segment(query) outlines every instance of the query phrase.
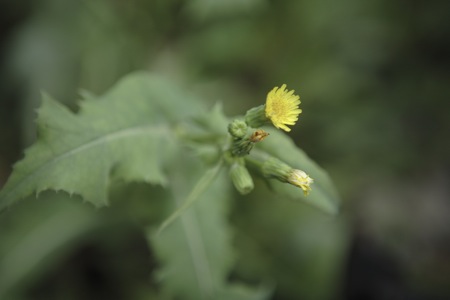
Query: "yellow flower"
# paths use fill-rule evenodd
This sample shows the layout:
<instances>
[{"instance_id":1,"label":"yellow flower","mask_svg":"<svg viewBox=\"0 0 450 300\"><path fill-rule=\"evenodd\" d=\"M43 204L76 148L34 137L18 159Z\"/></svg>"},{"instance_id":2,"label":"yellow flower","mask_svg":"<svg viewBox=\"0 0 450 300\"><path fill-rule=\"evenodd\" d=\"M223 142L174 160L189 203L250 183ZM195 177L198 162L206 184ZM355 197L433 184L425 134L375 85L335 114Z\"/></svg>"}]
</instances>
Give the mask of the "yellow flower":
<instances>
[{"instance_id":1,"label":"yellow flower","mask_svg":"<svg viewBox=\"0 0 450 300\"><path fill-rule=\"evenodd\" d=\"M303 191L305 195L308 195L311 190L311 189L310 185L313 183L313 179L310 177L303 171L296 169L292 169L287 179L289 183L298 187L302 188Z\"/></svg>"},{"instance_id":2,"label":"yellow flower","mask_svg":"<svg viewBox=\"0 0 450 300\"><path fill-rule=\"evenodd\" d=\"M286 89L286 84L282 84L281 88L275 87L268 93L265 107L265 111L266 117L270 119L273 124L276 128L280 128L288 132L292 130L285 125L294 125L298 119L298 115L303 111L298 107L300 103L300 98L298 95L294 95L294 90L290 91Z\"/></svg>"}]
</instances>

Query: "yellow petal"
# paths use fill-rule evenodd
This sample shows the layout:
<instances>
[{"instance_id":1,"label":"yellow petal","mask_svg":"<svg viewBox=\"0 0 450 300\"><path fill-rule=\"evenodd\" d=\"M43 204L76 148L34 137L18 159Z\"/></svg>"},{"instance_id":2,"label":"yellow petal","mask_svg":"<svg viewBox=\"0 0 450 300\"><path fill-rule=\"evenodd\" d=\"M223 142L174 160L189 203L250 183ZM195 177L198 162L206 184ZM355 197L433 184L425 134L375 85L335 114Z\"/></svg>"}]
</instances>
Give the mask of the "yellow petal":
<instances>
[{"instance_id":1,"label":"yellow petal","mask_svg":"<svg viewBox=\"0 0 450 300\"><path fill-rule=\"evenodd\" d=\"M294 90L290 91L286 89L286 84L283 84L280 88L276 87L271 90L267 96L265 110L266 116L272 123L276 128L280 128L288 132L291 130L291 129L285 125L294 125L298 119L298 115L303 111L297 106L301 103L299 96L294 94Z\"/></svg>"}]
</instances>

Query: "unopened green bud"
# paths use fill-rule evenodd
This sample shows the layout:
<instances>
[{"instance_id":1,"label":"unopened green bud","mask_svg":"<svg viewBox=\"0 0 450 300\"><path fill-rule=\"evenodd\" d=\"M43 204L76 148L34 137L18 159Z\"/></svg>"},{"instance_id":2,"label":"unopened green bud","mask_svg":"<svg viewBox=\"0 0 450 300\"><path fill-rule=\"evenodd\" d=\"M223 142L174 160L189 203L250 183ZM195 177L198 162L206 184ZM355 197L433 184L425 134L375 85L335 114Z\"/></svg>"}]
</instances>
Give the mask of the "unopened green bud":
<instances>
[{"instance_id":1,"label":"unopened green bud","mask_svg":"<svg viewBox=\"0 0 450 300\"><path fill-rule=\"evenodd\" d=\"M242 139L234 139L232 144L231 151L234 156L243 156L248 155L256 143L263 141L269 134L263 130L259 129Z\"/></svg>"},{"instance_id":2,"label":"unopened green bud","mask_svg":"<svg viewBox=\"0 0 450 300\"><path fill-rule=\"evenodd\" d=\"M254 184L252 178L244 164L237 161L230 166L230 176L233 183L238 192L243 195L250 193L253 189L254 188Z\"/></svg>"},{"instance_id":3,"label":"unopened green bud","mask_svg":"<svg viewBox=\"0 0 450 300\"><path fill-rule=\"evenodd\" d=\"M238 157L248 155L252 149L254 145L255 144L248 139L250 138L245 138L243 139L239 139L234 141L232 146L231 151L233 155Z\"/></svg>"},{"instance_id":4,"label":"unopened green bud","mask_svg":"<svg viewBox=\"0 0 450 300\"><path fill-rule=\"evenodd\" d=\"M235 119L229 124L228 129L229 132L232 137L240 139L245 137L247 133L247 129L248 127L245 121L240 119Z\"/></svg>"},{"instance_id":5,"label":"unopened green bud","mask_svg":"<svg viewBox=\"0 0 450 300\"><path fill-rule=\"evenodd\" d=\"M268 178L275 178L281 181L286 182L287 182L287 178L292 168L288 165L280 160L274 157L270 157L263 162L262 167L261 169L264 176Z\"/></svg>"}]
</instances>

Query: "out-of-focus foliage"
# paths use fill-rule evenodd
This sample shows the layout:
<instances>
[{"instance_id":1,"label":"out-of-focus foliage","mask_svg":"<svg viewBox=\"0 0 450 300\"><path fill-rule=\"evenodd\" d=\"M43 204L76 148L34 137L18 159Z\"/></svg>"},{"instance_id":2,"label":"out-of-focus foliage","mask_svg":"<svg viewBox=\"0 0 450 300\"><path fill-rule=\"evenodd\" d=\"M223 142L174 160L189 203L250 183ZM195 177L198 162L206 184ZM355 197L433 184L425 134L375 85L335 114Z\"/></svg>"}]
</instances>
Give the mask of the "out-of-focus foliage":
<instances>
[{"instance_id":1,"label":"out-of-focus foliage","mask_svg":"<svg viewBox=\"0 0 450 300\"><path fill-rule=\"evenodd\" d=\"M34 109L39 106L40 90L44 90L74 108L77 87L101 94L121 76L134 69L149 69L166 75L212 103L222 99L227 115L239 114L262 101L272 86L286 83L301 95L303 114L291 135L300 146L331 173L344 199L341 216L331 220L306 207L301 210L291 208L293 203L280 206L265 198L267 192L263 187L244 197L236 196L232 202L231 221L237 232L235 246L239 253L237 269L230 274L230 280L239 279L254 283L263 275L275 283L274 299L329 299L333 294L344 299L391 298L448 299L450 271L448 266L450 195L449 186L449 105L450 1L355 0L281 1L255 0L239 1L183 0L129 1L22 0L1 3L0 134L0 184L6 181L13 163L21 158L21 150L35 139ZM22 288L30 293L39 287L45 300L55 286L62 291L88 291L101 286L100 281L88 280L73 289L69 274L90 274L104 283L131 292L143 277L124 276L137 279L133 282L115 275L136 273L131 269L121 268L136 261L148 263L147 255L136 255L138 248L121 252L120 247L98 263L92 263L92 251L99 254L97 246L91 246L87 252L80 251L86 243L74 242L72 254L57 262L50 273L44 268ZM147 193L150 187L136 184L127 192L129 205L119 200L113 206L128 225L136 221L153 223L168 211L139 197L140 192ZM110 242L122 246L127 234L111 234L108 225L106 230L93 233L99 245ZM17 238L22 235L13 228L32 226L31 219L9 211L19 225L4 228ZM127 258L125 265L117 266L118 256ZM58 204L48 204L50 212ZM24 201L22 211L30 210ZM142 238L138 233L134 243Z\"/></svg>"}]
</instances>

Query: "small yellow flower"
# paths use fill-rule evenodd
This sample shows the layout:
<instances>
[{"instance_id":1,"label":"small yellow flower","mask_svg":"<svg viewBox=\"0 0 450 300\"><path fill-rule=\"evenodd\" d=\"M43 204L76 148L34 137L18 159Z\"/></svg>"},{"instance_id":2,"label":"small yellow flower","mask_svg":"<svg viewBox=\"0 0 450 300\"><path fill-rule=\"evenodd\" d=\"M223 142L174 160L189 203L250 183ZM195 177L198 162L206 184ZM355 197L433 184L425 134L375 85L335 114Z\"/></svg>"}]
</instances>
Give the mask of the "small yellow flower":
<instances>
[{"instance_id":1,"label":"small yellow flower","mask_svg":"<svg viewBox=\"0 0 450 300\"><path fill-rule=\"evenodd\" d=\"M289 174L287 179L289 183L298 187L302 188L303 191L305 195L308 195L311 190L311 189L310 185L313 183L313 179L310 177L303 171L297 169L293 169Z\"/></svg>"},{"instance_id":2,"label":"small yellow flower","mask_svg":"<svg viewBox=\"0 0 450 300\"><path fill-rule=\"evenodd\" d=\"M266 117L270 119L273 124L276 128L280 128L288 132L292 130L285 125L294 125L298 119L298 115L303 111L299 107L300 102L300 98L298 95L294 95L294 90L290 91L286 89L286 84L282 84L281 88L275 87L268 93L265 107L265 111Z\"/></svg>"}]
</instances>

